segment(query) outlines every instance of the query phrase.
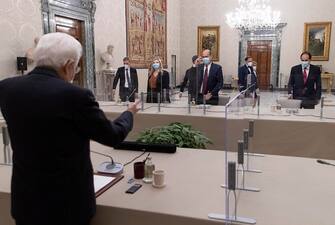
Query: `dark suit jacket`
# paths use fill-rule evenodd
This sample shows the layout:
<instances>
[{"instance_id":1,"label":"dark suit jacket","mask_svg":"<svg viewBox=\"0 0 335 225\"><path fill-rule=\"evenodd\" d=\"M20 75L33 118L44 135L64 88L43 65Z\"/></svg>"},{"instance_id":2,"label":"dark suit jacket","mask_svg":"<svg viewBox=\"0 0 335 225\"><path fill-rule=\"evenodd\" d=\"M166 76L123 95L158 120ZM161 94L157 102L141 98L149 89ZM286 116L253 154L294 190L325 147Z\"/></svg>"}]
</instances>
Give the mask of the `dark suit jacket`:
<instances>
[{"instance_id":1,"label":"dark suit jacket","mask_svg":"<svg viewBox=\"0 0 335 225\"><path fill-rule=\"evenodd\" d=\"M125 91L125 87L124 87L126 79L125 76L125 67L119 67L117 71L116 75L113 82L113 89L116 89L117 84L120 79L119 91L120 95L121 96L129 94L132 94ZM131 87L129 87L131 93L135 88L135 93L138 93L138 78L136 69L132 68L130 68L130 71Z\"/></svg>"},{"instance_id":2,"label":"dark suit jacket","mask_svg":"<svg viewBox=\"0 0 335 225\"><path fill-rule=\"evenodd\" d=\"M166 101L170 102L169 92L170 88L170 82L169 73L166 71L164 70L158 74L156 82L156 89L152 89L149 82L151 77L151 75L150 74L148 78L147 91L147 102L153 103L157 103L158 101L158 93L161 93L161 103L163 100L163 92L164 88L166 91L166 95L165 97Z\"/></svg>"},{"instance_id":3,"label":"dark suit jacket","mask_svg":"<svg viewBox=\"0 0 335 225\"><path fill-rule=\"evenodd\" d=\"M218 102L218 92L222 89L223 85L223 75L222 68L220 65L212 63L210 69L208 76L207 86L208 92L212 93L212 97L209 101L209 104L217 104ZM204 71L204 65L201 65L199 68L198 86L197 88L199 93L201 94L201 85L203 81Z\"/></svg>"},{"instance_id":4,"label":"dark suit jacket","mask_svg":"<svg viewBox=\"0 0 335 225\"><path fill-rule=\"evenodd\" d=\"M188 81L188 94L191 94L191 98L192 98L196 99L198 93L197 92L201 85L199 81L200 77L200 70L199 66L197 67L192 67L187 70L185 76L184 81L181 86L180 91L182 92L184 91L184 87Z\"/></svg>"},{"instance_id":5,"label":"dark suit jacket","mask_svg":"<svg viewBox=\"0 0 335 225\"><path fill-rule=\"evenodd\" d=\"M22 223L38 225L69 225L87 222L95 213L96 208L93 181L93 171L90 156L90 139L105 145L113 146L124 140L133 125L133 117L131 112L125 112L113 122L109 121L100 109L91 91L73 85L60 79L55 70L44 67L37 67L29 75L6 79L0 82L0 107L8 126L13 152L13 169L11 190L12 206L12 216Z\"/></svg>"},{"instance_id":6,"label":"dark suit jacket","mask_svg":"<svg viewBox=\"0 0 335 225\"><path fill-rule=\"evenodd\" d=\"M189 94L190 92L190 84L189 86L188 84L190 80L189 78L192 74L192 71L195 70L195 67L192 66L192 67L187 70L186 69L185 75L183 81L180 86L180 92L184 92L185 87L188 85L188 90Z\"/></svg>"},{"instance_id":7,"label":"dark suit jacket","mask_svg":"<svg viewBox=\"0 0 335 225\"><path fill-rule=\"evenodd\" d=\"M247 65L242 65L244 66L239 67L238 74L238 80L239 90L242 91L246 89L247 89L248 85L247 83L248 73L249 75L251 70L251 84L255 84L255 86L251 87L250 90L251 92L255 91L258 87L257 80L257 78L254 72L252 67L249 67L249 69ZM250 71L248 70L250 69Z\"/></svg>"},{"instance_id":8,"label":"dark suit jacket","mask_svg":"<svg viewBox=\"0 0 335 225\"><path fill-rule=\"evenodd\" d=\"M312 65L310 65L310 67L309 72L306 84L304 84L303 77L303 72L302 67L301 65L297 65L293 67L292 67L288 85L290 95L293 91L293 97L294 99L309 100L319 100L321 97L321 72L319 67Z\"/></svg>"}]
</instances>

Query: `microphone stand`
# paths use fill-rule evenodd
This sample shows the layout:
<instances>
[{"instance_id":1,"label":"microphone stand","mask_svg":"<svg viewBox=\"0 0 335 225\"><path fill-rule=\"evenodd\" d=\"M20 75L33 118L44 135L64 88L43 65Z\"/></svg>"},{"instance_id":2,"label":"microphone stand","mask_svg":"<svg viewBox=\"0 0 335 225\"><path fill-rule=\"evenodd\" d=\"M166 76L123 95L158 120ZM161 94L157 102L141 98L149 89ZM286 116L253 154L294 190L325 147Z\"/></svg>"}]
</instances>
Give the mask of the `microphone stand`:
<instances>
[{"instance_id":1,"label":"microphone stand","mask_svg":"<svg viewBox=\"0 0 335 225\"><path fill-rule=\"evenodd\" d=\"M195 99L195 103L198 104L199 94L199 68L200 70L199 65L198 63L196 66L196 81L195 79L196 85Z\"/></svg>"},{"instance_id":2,"label":"microphone stand","mask_svg":"<svg viewBox=\"0 0 335 225\"><path fill-rule=\"evenodd\" d=\"M129 98L132 97L132 96L135 92L137 89L135 87L129 96Z\"/></svg>"},{"instance_id":3,"label":"microphone stand","mask_svg":"<svg viewBox=\"0 0 335 225\"><path fill-rule=\"evenodd\" d=\"M136 88L134 88L134 89L129 96L126 96L126 105L128 108L129 102L129 100L135 92L136 90Z\"/></svg>"},{"instance_id":4,"label":"microphone stand","mask_svg":"<svg viewBox=\"0 0 335 225\"><path fill-rule=\"evenodd\" d=\"M110 174L115 175L119 174L123 172L123 164L115 162L114 162L113 158L109 155L105 154L95 151L91 150L91 152L96 154L99 155L109 158L112 161L108 162L104 162L100 164L98 168L98 172L102 173L106 173Z\"/></svg>"}]
</instances>

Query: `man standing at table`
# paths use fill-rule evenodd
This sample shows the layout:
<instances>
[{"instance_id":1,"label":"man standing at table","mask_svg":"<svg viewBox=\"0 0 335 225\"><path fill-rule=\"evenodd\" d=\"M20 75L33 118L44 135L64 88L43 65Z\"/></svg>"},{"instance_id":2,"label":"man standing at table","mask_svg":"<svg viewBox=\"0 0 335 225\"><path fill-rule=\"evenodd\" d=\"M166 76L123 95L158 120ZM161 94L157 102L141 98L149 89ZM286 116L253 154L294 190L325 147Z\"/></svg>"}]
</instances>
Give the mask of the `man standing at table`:
<instances>
[{"instance_id":1,"label":"man standing at table","mask_svg":"<svg viewBox=\"0 0 335 225\"><path fill-rule=\"evenodd\" d=\"M122 102L123 102L127 101L127 97L130 102L134 102L135 98L137 98L138 92L138 79L137 72L135 68L130 67L130 61L128 57L124 57L123 62L124 66L118 68L116 75L113 82L113 96L115 96L115 90L118 82L120 79L119 91L119 95Z\"/></svg>"},{"instance_id":2,"label":"man standing at table","mask_svg":"<svg viewBox=\"0 0 335 225\"><path fill-rule=\"evenodd\" d=\"M300 57L301 64L292 67L289 80L288 86L288 90L289 98L297 99L302 100L301 106L304 108L309 108L313 109L320 99L321 97L321 72L319 67L311 64L310 63L312 56L309 52L303 52Z\"/></svg>"},{"instance_id":3,"label":"man standing at table","mask_svg":"<svg viewBox=\"0 0 335 225\"><path fill-rule=\"evenodd\" d=\"M82 46L75 38L63 33L48 33L41 38L34 52L35 69L27 75L6 79L0 82L0 105L2 113L7 123L13 151L13 167L11 189L11 213L17 225L88 225L96 210L96 206L93 179L93 169L90 157L90 139L108 146L115 146L125 139L133 126L133 116L138 110L138 102L129 104L128 110L122 113L117 119L112 122L108 120L96 101L91 91L72 85L82 50Z\"/></svg>"},{"instance_id":4,"label":"man standing at table","mask_svg":"<svg viewBox=\"0 0 335 225\"><path fill-rule=\"evenodd\" d=\"M203 98L204 100L205 98L206 104L217 105L218 105L219 100L219 96L218 94L219 92L223 86L223 76L222 67L219 65L212 62L212 58L210 50L207 49L202 52L202 60L203 64L200 66L200 70L198 80L198 93L197 104L203 104Z\"/></svg>"},{"instance_id":5,"label":"man standing at table","mask_svg":"<svg viewBox=\"0 0 335 225\"><path fill-rule=\"evenodd\" d=\"M245 64L240 67L238 71L238 80L239 90L242 91L246 90L249 86L251 86L249 90L246 94L247 98L249 95L249 93L255 93L256 89L258 88L257 83L257 77L253 67L253 61L252 57L248 56L245 59Z\"/></svg>"},{"instance_id":6,"label":"man standing at table","mask_svg":"<svg viewBox=\"0 0 335 225\"><path fill-rule=\"evenodd\" d=\"M190 94L192 99L195 99L196 95L196 90L195 85L197 73L199 72L199 68L198 67L200 63L199 62L199 56L195 55L192 58L192 67L187 70L185 74L184 79L180 86L180 91L179 95L181 98L184 91L184 90L188 83L188 94Z\"/></svg>"}]
</instances>

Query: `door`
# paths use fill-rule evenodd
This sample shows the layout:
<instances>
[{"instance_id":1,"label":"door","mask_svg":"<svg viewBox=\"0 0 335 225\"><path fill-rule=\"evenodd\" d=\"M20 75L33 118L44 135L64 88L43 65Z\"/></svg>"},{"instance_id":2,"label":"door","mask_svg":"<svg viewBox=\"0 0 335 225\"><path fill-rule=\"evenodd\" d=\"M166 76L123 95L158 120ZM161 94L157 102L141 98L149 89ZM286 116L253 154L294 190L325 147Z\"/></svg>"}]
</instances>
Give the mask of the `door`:
<instances>
[{"instance_id":1,"label":"door","mask_svg":"<svg viewBox=\"0 0 335 225\"><path fill-rule=\"evenodd\" d=\"M75 38L84 46L83 27L83 23L82 21L66 17L59 16L55 16L56 30L56 32L61 32L66 33L74 37ZM80 70L76 75L74 80L74 84L79 86L84 87L84 83L86 75L84 73L84 67L83 63L86 61L83 59L84 55L80 60L79 62L79 66Z\"/></svg>"},{"instance_id":2,"label":"door","mask_svg":"<svg viewBox=\"0 0 335 225\"><path fill-rule=\"evenodd\" d=\"M254 61L258 62L257 63L257 69L256 74L257 72L258 85L260 89L265 90L269 89L270 85L271 70L272 60L272 41L248 41L247 55L252 57Z\"/></svg>"}]
</instances>

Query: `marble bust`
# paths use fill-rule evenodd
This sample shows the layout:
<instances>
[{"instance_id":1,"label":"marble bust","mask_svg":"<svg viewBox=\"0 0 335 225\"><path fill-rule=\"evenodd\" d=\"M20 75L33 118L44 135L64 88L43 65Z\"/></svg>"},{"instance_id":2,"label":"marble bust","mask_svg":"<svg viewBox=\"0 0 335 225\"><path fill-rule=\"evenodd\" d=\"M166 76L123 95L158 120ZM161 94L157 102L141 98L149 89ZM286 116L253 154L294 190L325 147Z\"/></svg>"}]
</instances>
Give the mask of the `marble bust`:
<instances>
[{"instance_id":1,"label":"marble bust","mask_svg":"<svg viewBox=\"0 0 335 225\"><path fill-rule=\"evenodd\" d=\"M34 60L33 59L33 54L36 47L38 43L40 38L39 37L35 37L37 38L34 38L34 47L30 48L26 51L25 55L27 58L27 60L28 64L32 64Z\"/></svg>"},{"instance_id":2,"label":"marble bust","mask_svg":"<svg viewBox=\"0 0 335 225\"><path fill-rule=\"evenodd\" d=\"M105 65L105 70L109 70L110 71L115 70L113 69L114 59L113 54L114 46L112 45L108 45L107 47L107 51L103 53L102 52L101 59L105 64L106 66Z\"/></svg>"}]
</instances>

